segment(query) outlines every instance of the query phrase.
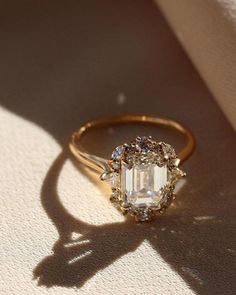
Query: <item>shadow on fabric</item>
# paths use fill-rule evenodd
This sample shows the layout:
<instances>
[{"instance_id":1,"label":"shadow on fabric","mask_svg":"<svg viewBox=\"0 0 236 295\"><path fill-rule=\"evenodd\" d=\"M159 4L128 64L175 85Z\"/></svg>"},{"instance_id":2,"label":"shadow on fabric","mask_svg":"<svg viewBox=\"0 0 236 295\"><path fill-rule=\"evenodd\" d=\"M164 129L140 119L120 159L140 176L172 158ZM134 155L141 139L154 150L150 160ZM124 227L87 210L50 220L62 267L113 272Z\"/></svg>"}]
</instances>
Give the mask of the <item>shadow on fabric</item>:
<instances>
[{"instance_id":1,"label":"shadow on fabric","mask_svg":"<svg viewBox=\"0 0 236 295\"><path fill-rule=\"evenodd\" d=\"M197 140L197 148L193 156L184 166L184 170L189 173L189 181L178 195L178 206L154 222L139 225L128 219L124 222L94 226L74 218L63 206L57 193L56 184L62 167L68 156L67 151L63 151L51 166L42 186L41 201L46 213L58 230L59 238L53 247L53 253L42 260L33 271L40 284L48 286L80 287L100 270L108 266L120 257L136 249L144 240L148 240L151 245L176 272L199 294L214 295L218 294L229 295L235 292L235 211L235 185L233 175L235 175L235 134L217 105L156 7L153 1L117 1L113 0L89 1L47 1L31 0L29 1L1 1L0 6L0 34L1 38L0 57L0 94L2 106L41 127L63 147L67 144L68 136L85 121L96 117L126 113L145 113L170 118L182 122L192 130Z\"/></svg>"}]
</instances>

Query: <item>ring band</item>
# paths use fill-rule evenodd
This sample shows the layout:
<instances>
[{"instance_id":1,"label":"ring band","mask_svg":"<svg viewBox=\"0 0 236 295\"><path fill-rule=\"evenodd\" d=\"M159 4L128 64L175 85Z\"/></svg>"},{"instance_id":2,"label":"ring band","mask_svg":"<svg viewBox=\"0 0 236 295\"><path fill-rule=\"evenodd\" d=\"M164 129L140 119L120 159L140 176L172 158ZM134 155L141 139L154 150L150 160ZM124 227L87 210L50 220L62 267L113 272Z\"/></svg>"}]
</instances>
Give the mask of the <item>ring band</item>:
<instances>
[{"instance_id":1,"label":"ring band","mask_svg":"<svg viewBox=\"0 0 236 295\"><path fill-rule=\"evenodd\" d=\"M136 219L140 221L150 220L152 216L157 213L162 213L169 205L174 196L174 186L178 179L186 175L177 167L181 164L191 155L194 149L195 143L193 135L186 127L175 121L168 119L143 115L121 115L117 116L97 119L86 123L73 133L71 139L69 146L72 153L79 162L89 167L102 174L101 177L102 180L112 179L112 195L111 200L116 204L118 204L123 213L129 213L136 216ZM167 127L176 131L185 136L186 144L176 157L173 147L163 142L157 142L150 137L137 137L134 141L129 144L125 143L115 149L110 160L94 155L89 154L80 143L83 136L93 129L101 128L119 124L136 123L134 122ZM148 199L148 194L154 196L151 201L145 202L144 199ZM146 181L150 187L145 186Z\"/></svg>"},{"instance_id":2,"label":"ring band","mask_svg":"<svg viewBox=\"0 0 236 295\"><path fill-rule=\"evenodd\" d=\"M184 135L186 139L187 143L183 149L177 154L181 164L191 155L194 149L195 141L193 136L191 132L185 127L179 123L175 121L168 119L150 116L142 115L120 115L122 116L117 116L105 118L102 118L87 122L87 123L80 127L77 131L73 133L70 144L70 148L75 157L81 162L86 165L101 173L106 169L107 164L107 160L99 157L95 155L91 155L85 151L85 149L80 145L80 141L82 137L92 129L99 128L122 123L132 123L136 122L141 123L141 122L150 124L155 125L161 125L170 128L174 129Z\"/></svg>"}]
</instances>

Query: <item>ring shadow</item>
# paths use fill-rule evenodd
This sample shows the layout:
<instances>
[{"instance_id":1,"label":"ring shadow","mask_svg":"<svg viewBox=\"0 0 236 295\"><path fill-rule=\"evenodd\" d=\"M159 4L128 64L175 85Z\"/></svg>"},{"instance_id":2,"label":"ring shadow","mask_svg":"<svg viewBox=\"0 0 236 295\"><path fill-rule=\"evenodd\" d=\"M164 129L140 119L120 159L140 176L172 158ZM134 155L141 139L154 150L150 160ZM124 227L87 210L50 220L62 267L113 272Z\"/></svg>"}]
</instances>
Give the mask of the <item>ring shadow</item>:
<instances>
[{"instance_id":1,"label":"ring shadow","mask_svg":"<svg viewBox=\"0 0 236 295\"><path fill-rule=\"evenodd\" d=\"M53 254L45 258L34 270L34 277L39 279L39 285L44 285L48 287L55 285L71 287L74 286L80 287L99 270L108 266L118 258L127 253L135 250L142 241L142 237L136 233L142 228L135 226L134 222L128 221L102 225L98 226L91 225L73 217L63 206L58 195L56 187L59 174L63 165L68 158L67 151L60 154L48 172L42 187L41 198L42 204L46 212L53 222L57 229L60 237L53 247ZM79 238L73 240L73 233L76 233ZM81 166L80 169L84 170Z\"/></svg>"},{"instance_id":2,"label":"ring shadow","mask_svg":"<svg viewBox=\"0 0 236 295\"><path fill-rule=\"evenodd\" d=\"M170 209L170 214L160 216L151 223L137 223L128 218L123 222L112 223L95 226L73 217L63 206L57 191L57 183L60 172L65 162L70 158L68 149L64 149L50 168L43 183L41 194L41 200L43 208L58 230L59 238L53 247L53 254L46 257L37 265L33 272L34 278L38 280L38 284L50 287L54 286L75 287L81 287L99 271L110 265L120 257L136 249L144 240L148 241L155 251L162 255L165 260L176 271L200 294L220 294L218 281L219 275L224 282L224 270L219 272L222 266L220 257L218 262L215 261L215 255L210 254L216 250L215 245L221 249L226 249L226 242L219 237L219 232L224 231L224 235L230 238L231 230L217 218L200 218L193 221L193 217L177 213L181 208ZM234 263L230 255L226 256L224 252L224 263L234 268ZM213 262L217 275L214 281L209 269ZM86 173L86 169L77 163L73 162L76 167ZM224 294L230 294L231 289L227 290L224 285ZM91 176L90 180L94 180ZM181 191L179 194L181 199Z\"/></svg>"}]
</instances>

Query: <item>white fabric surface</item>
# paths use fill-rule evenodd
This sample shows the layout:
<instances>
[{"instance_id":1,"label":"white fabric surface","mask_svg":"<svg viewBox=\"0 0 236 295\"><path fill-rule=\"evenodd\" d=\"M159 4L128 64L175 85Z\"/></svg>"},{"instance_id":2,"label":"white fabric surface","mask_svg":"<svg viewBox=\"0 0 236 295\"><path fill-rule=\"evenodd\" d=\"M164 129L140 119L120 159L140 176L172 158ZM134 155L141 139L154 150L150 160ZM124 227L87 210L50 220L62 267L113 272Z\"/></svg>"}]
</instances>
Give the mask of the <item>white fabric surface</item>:
<instances>
[{"instance_id":1,"label":"white fabric surface","mask_svg":"<svg viewBox=\"0 0 236 295\"><path fill-rule=\"evenodd\" d=\"M37 286L37 279L33 280L32 270L48 255L52 254L53 243L58 239L58 234L54 226L43 210L40 200L41 186L51 164L62 150L52 137L39 127L1 108L0 113L0 141L5 143L0 145L0 154L1 168L0 172L1 184L0 198L1 216L1 245L0 294L78 294L173 294L173 289L176 294L194 294L183 280L163 259L151 246L145 239L138 248L119 258L110 265L99 271L79 289L75 288L57 287L47 288ZM97 225L110 224L120 222L124 219L103 195L96 185L92 183L67 160L59 178L58 191L62 203L73 216L91 224ZM76 257L89 252L92 247L89 242L83 250L77 251ZM98 228L96 235L103 236L103 239L115 239ZM109 249L113 252L112 243L108 247L104 244L104 250L110 256ZM76 240L80 233L75 233ZM94 260L99 259L95 254ZM57 275L61 277L60 270ZM82 272L86 274L86 268Z\"/></svg>"},{"instance_id":2,"label":"white fabric surface","mask_svg":"<svg viewBox=\"0 0 236 295\"><path fill-rule=\"evenodd\" d=\"M167 19L173 30L202 77L234 127L236 130L236 85L235 81L236 73L236 0L156 0L159 6Z\"/></svg>"},{"instance_id":3,"label":"white fabric surface","mask_svg":"<svg viewBox=\"0 0 236 295\"><path fill-rule=\"evenodd\" d=\"M236 145L233 130L175 39L152 1L36 1L0 2L0 103L0 204L1 232L0 255L0 293L5 295L92 294L146 294L150 295L187 294L232 295L235 289L235 279L232 270L235 266L235 199L234 166ZM174 204L166 214L150 224L137 225L131 221L127 221L109 204L107 186L98 182L96 176L77 168L63 151L67 145L69 136L80 124L91 118L124 112L149 113L178 120L184 123L193 131L197 141L197 149L183 168L189 175ZM105 141L97 139L90 142L95 152L106 147ZM172 136L158 130L157 136L178 145Z\"/></svg>"}]
</instances>

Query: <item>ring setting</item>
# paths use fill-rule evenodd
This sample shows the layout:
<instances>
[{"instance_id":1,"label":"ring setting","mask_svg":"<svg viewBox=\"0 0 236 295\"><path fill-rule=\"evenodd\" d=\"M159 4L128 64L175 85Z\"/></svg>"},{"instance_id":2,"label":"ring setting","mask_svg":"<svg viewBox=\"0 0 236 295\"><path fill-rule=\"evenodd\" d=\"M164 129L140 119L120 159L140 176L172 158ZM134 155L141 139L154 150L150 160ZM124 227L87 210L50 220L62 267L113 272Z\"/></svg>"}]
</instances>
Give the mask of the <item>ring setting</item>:
<instances>
[{"instance_id":1,"label":"ring setting","mask_svg":"<svg viewBox=\"0 0 236 295\"><path fill-rule=\"evenodd\" d=\"M177 182L186 175L179 167L193 152L195 145L195 141L193 135L186 127L175 121L168 119L143 115L133 115L131 114L97 119L86 123L72 134L69 146L72 153L79 162L99 173L101 180L105 180L110 182L112 191L110 199L113 204L125 214L134 216L136 220L141 222L151 220L153 216L164 213L170 205L175 197L174 189ZM81 143L81 138L91 130L127 123L139 123L166 127L171 129L185 137L185 145L177 154L172 146L162 141L158 141L150 136L136 137L133 141L117 146L112 153L110 159L106 159L98 155L90 154Z\"/></svg>"},{"instance_id":2,"label":"ring setting","mask_svg":"<svg viewBox=\"0 0 236 295\"><path fill-rule=\"evenodd\" d=\"M154 215L162 214L171 203L175 196L174 191L175 185L178 180L186 175L183 171L178 168L180 161L171 145L154 140L151 136L138 137L131 142L124 144L115 148L108 163L108 168L101 176L101 180L109 180L112 188L112 192L110 200L115 205L125 214L129 214L135 217L137 221L150 221Z\"/></svg>"}]
</instances>

